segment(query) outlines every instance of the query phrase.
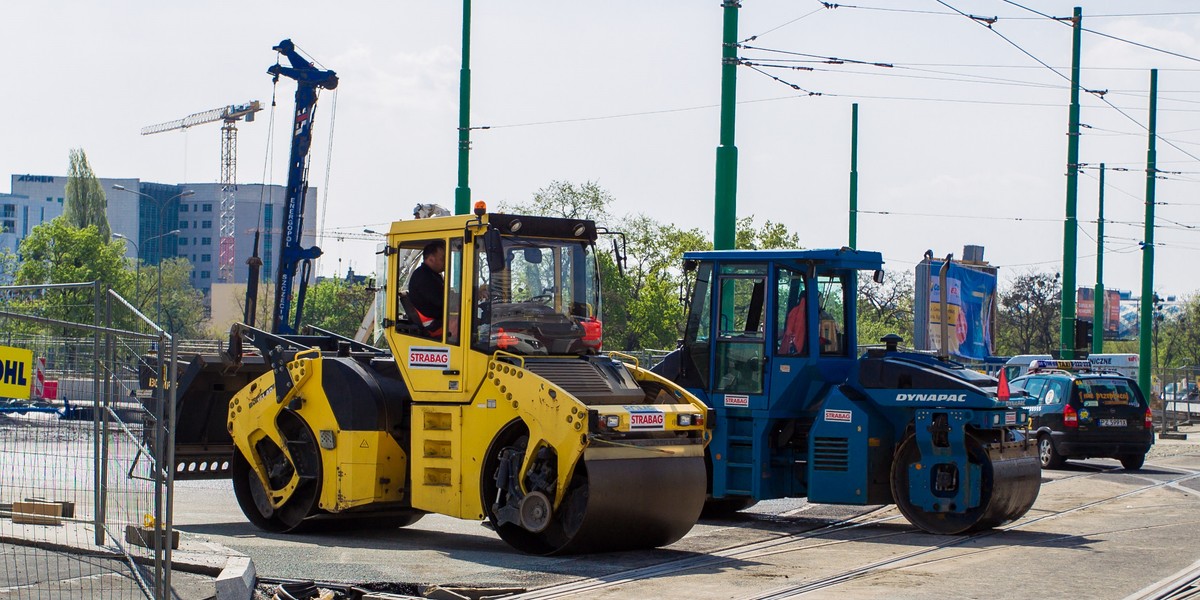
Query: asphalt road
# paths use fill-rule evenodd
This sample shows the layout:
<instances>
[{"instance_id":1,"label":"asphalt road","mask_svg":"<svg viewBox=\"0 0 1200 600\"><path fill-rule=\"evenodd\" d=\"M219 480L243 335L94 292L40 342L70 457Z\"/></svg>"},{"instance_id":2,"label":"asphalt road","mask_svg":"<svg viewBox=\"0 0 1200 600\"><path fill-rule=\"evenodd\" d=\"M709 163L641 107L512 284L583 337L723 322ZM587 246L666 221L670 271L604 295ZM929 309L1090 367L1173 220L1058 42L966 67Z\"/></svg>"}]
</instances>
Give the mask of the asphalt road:
<instances>
[{"instance_id":1,"label":"asphalt road","mask_svg":"<svg viewBox=\"0 0 1200 600\"><path fill-rule=\"evenodd\" d=\"M781 597L925 598L934 597L1027 598L1059 595L1080 598L1123 598L1168 577L1200 559L1194 533L1200 525L1200 433L1195 431L1188 442L1159 441L1140 472L1124 472L1114 460L1071 461L1064 470L1044 472L1040 498L1026 517L999 530L969 537L934 536L915 530L891 507L845 507L784 500L761 503L732 520L702 521L684 538L666 549L558 558L534 557L517 553L481 524L431 514L404 529L344 531L334 528L296 535L274 535L257 530L243 518L227 481L177 482L176 526L186 534L249 554L260 576L348 582L390 582L540 589L530 597L679 597L684 589L688 598L768 598Z\"/></svg>"}]
</instances>

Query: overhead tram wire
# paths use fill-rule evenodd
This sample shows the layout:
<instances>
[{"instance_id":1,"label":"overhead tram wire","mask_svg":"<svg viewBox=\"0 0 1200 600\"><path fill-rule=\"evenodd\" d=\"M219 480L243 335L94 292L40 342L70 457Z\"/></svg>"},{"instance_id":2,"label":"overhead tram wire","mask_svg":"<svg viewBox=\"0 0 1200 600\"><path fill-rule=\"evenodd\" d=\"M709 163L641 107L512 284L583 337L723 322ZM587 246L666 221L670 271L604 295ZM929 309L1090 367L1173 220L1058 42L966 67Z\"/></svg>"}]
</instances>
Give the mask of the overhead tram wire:
<instances>
[{"instance_id":1,"label":"overhead tram wire","mask_svg":"<svg viewBox=\"0 0 1200 600\"><path fill-rule=\"evenodd\" d=\"M1021 52L1060 77L1070 80L1067 76L1052 67L989 25L979 23L1003 39ZM1105 97L1107 91L1093 90L1081 88L1094 96L1120 114L1148 132L1149 128L1115 105ZM1200 163L1200 158L1168 140L1156 135L1157 139L1161 140L1166 144ZM1054 17L1023 6L1011 0L1002 0L1005 2L1034 13L1042 17L1056 21L1063 21L1064 18ZM976 18L953 7L942 0L937 0L938 3L943 5L978 23Z\"/></svg>"},{"instance_id":2,"label":"overhead tram wire","mask_svg":"<svg viewBox=\"0 0 1200 600\"><path fill-rule=\"evenodd\" d=\"M819 12L823 12L827 7L821 7L794 19L755 35L753 35L741 41L740 43L756 40L760 37L778 30L811 16Z\"/></svg>"},{"instance_id":3,"label":"overhead tram wire","mask_svg":"<svg viewBox=\"0 0 1200 600\"><path fill-rule=\"evenodd\" d=\"M1080 30L1096 35L1138 47L1195 62L1200 63L1200 58L1172 51L1112 35L1083 27ZM1062 22L1062 18L1056 18L1041 12L1022 5L1012 0L1002 0L1003 2L1038 15L1044 18Z\"/></svg>"}]
</instances>

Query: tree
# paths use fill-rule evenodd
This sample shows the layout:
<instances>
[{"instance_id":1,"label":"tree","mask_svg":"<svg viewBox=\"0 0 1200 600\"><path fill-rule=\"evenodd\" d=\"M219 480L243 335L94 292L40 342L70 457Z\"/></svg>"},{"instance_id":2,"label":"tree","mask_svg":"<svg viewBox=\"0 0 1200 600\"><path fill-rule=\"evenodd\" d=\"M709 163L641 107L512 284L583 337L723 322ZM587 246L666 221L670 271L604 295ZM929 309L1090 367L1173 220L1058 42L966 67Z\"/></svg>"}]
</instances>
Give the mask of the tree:
<instances>
[{"instance_id":1,"label":"tree","mask_svg":"<svg viewBox=\"0 0 1200 600\"><path fill-rule=\"evenodd\" d=\"M103 240L107 242L111 233L106 214L107 202L104 190L99 180L94 174L82 149L72 149L69 154L69 166L65 192L64 211L63 216L67 223L81 230L89 226L95 226Z\"/></svg>"},{"instance_id":2,"label":"tree","mask_svg":"<svg viewBox=\"0 0 1200 600\"><path fill-rule=\"evenodd\" d=\"M204 328L205 316L203 294L191 285L190 280L193 266L187 258L173 257L161 262L162 303L161 308L160 326L176 338L189 338L202 337L207 334ZM158 269L141 269L143 277L149 273L153 278L149 297L154 299L150 306L155 307L158 295ZM155 319L157 311L149 310L143 312L151 319ZM145 289L146 280L142 280Z\"/></svg>"},{"instance_id":3,"label":"tree","mask_svg":"<svg viewBox=\"0 0 1200 600\"><path fill-rule=\"evenodd\" d=\"M1000 294L1000 307L997 334L997 353L1002 354L1048 354L1059 347L1061 304L1061 283L1059 275L1032 271L1017 277L1007 289Z\"/></svg>"},{"instance_id":4,"label":"tree","mask_svg":"<svg viewBox=\"0 0 1200 600\"><path fill-rule=\"evenodd\" d=\"M323 278L308 288L304 311L304 324L319 327L347 337L354 337L374 298L374 291L364 283L351 283L339 278Z\"/></svg>"},{"instance_id":5,"label":"tree","mask_svg":"<svg viewBox=\"0 0 1200 600\"><path fill-rule=\"evenodd\" d=\"M899 335L910 344L913 339L914 309L914 284L911 272L905 271L896 272L885 271L883 283L876 283L870 273L860 273L858 282L857 315L858 339L860 344L873 344L887 334L894 333Z\"/></svg>"},{"instance_id":6,"label":"tree","mask_svg":"<svg viewBox=\"0 0 1200 600\"><path fill-rule=\"evenodd\" d=\"M22 260L16 270L15 283L19 285L31 285L61 283L80 283L98 281L105 287L111 287L124 296L129 297L134 285L133 271L127 270L123 243L102 238L94 225L81 229L70 226L63 218L57 218L34 228L18 249ZM55 319L87 323L93 322L95 308L92 290L76 290L46 291L39 302L44 316Z\"/></svg>"},{"instance_id":7,"label":"tree","mask_svg":"<svg viewBox=\"0 0 1200 600\"><path fill-rule=\"evenodd\" d=\"M610 193L592 181L576 184L554 180L547 186L536 191L531 201L534 211L530 214L592 220L602 224L608 224L611 218L608 208L614 200Z\"/></svg>"},{"instance_id":8,"label":"tree","mask_svg":"<svg viewBox=\"0 0 1200 600\"><path fill-rule=\"evenodd\" d=\"M735 248L755 250L762 249L801 249L798 234L789 231L785 225L767 220L761 228L756 228L754 222L755 216L752 215L737 219L735 238Z\"/></svg>"}]
</instances>

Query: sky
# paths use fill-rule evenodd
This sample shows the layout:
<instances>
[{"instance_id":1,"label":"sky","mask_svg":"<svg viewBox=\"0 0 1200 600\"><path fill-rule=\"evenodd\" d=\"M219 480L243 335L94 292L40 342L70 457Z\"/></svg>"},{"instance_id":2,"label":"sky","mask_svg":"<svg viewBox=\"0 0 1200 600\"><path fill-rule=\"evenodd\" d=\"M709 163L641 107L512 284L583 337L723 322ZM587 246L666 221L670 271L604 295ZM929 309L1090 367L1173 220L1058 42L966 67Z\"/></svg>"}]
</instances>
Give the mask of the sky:
<instances>
[{"instance_id":1,"label":"sky","mask_svg":"<svg viewBox=\"0 0 1200 600\"><path fill-rule=\"evenodd\" d=\"M736 142L739 152L737 215L784 223L809 249L847 245L852 104L859 104L859 248L883 252L887 269L910 271L926 251L960 256L965 244L982 245L1004 280L1032 271L1062 271L1072 29L1051 17L1067 17L1076 3L1084 9L1081 87L1106 94L1081 93L1078 285L1095 285L1099 163L1106 163L1104 281L1108 287L1140 292L1151 69L1159 68L1157 214L1155 288L1164 294L1192 294L1200 244L1200 5L1182 0L1104 1L868 0L831 9L811 0L743 0L739 23L740 56L783 83L745 66L738 68ZM271 47L286 38L341 79L337 91L322 94L317 109L309 183L320 189L321 274L374 271L374 243L361 233L410 216L417 202L453 206L457 175L457 129L462 7L461 2L162 2L116 0L6 3L0 54L6 57L7 89L0 99L6 134L0 144L0 173L65 175L69 148L84 148L97 175L168 183L217 181L220 175L219 123L144 137L140 128L222 106L260 99L266 108L254 122L239 126L238 181L285 184L294 81L283 79L274 87L265 70L278 59ZM609 0L593 2L475 0L471 19L472 127L469 180L473 198L494 205L523 203L553 181L596 182L613 194L615 215L645 214L659 221L711 233L719 121L722 8L717 0ZM998 18L991 26L956 13Z\"/></svg>"}]
</instances>

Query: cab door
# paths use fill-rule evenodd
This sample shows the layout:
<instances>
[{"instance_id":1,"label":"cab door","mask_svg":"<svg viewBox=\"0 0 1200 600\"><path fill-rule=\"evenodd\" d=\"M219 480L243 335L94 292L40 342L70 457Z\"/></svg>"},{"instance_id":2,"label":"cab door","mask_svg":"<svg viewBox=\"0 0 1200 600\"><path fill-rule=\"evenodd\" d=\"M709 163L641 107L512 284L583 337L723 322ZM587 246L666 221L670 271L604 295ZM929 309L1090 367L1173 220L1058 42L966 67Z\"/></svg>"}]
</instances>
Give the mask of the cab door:
<instances>
[{"instance_id":1,"label":"cab door","mask_svg":"<svg viewBox=\"0 0 1200 600\"><path fill-rule=\"evenodd\" d=\"M463 311L463 278L464 266L463 238L447 239L444 279L444 308L441 331L433 337L413 333L397 335L398 346L396 359L412 391L430 394L446 394L446 400L458 400L463 395L464 385L463 367L466 351L462 343ZM407 283L409 273L398 273L395 280ZM404 269L406 265L398 264L397 269ZM426 243L430 240L421 240L415 244ZM421 399L434 399L437 397L427 397Z\"/></svg>"}]
</instances>

